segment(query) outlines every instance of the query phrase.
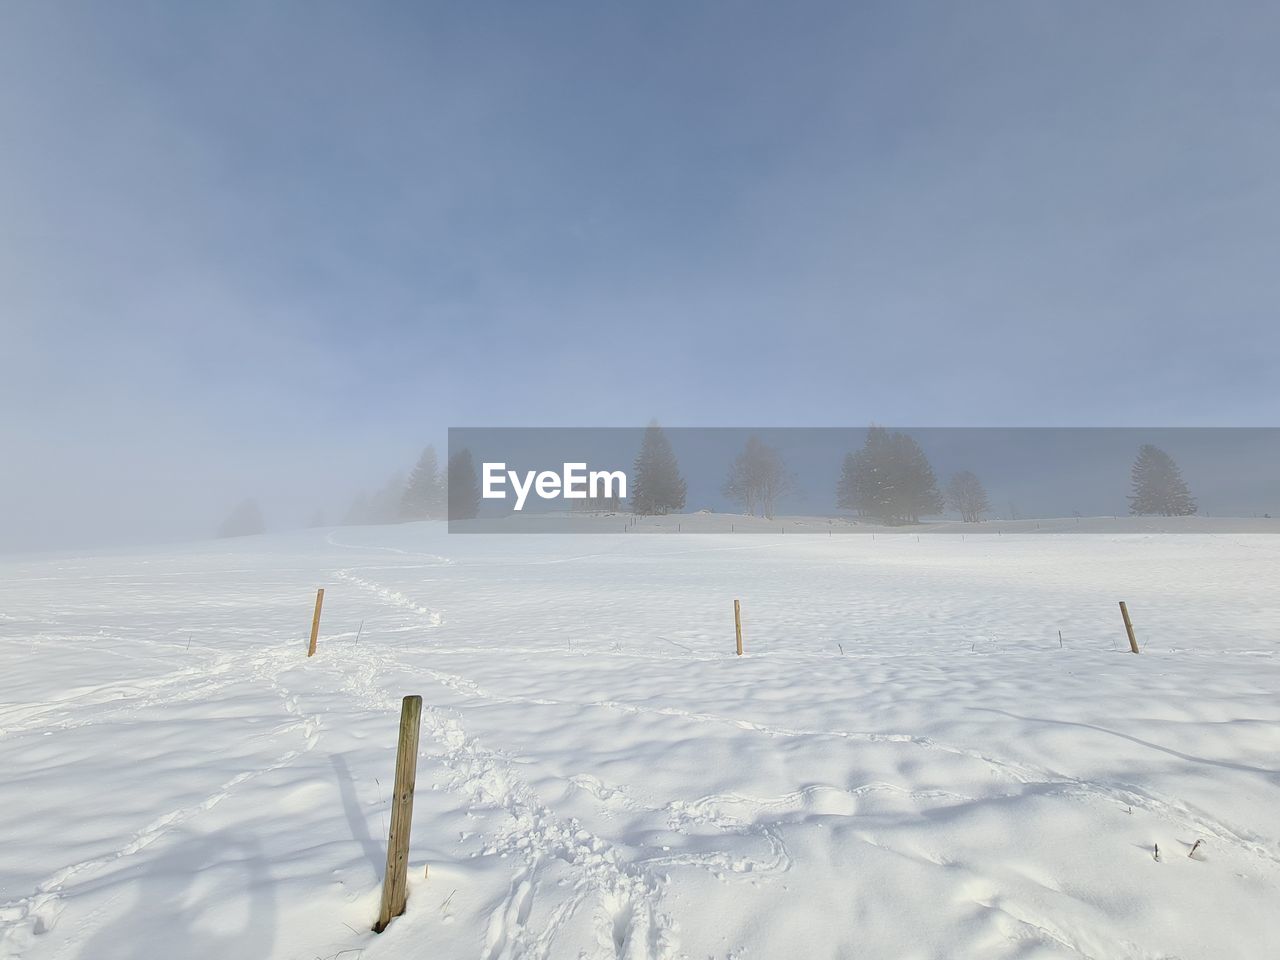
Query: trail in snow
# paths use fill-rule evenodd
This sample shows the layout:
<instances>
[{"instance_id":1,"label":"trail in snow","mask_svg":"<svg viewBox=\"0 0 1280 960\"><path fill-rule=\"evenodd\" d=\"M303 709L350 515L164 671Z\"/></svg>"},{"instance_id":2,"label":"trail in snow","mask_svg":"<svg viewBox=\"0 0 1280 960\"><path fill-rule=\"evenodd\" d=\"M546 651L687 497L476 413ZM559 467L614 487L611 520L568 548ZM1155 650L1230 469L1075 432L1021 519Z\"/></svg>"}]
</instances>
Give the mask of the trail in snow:
<instances>
[{"instance_id":1,"label":"trail in snow","mask_svg":"<svg viewBox=\"0 0 1280 960\"><path fill-rule=\"evenodd\" d=\"M630 863L606 841L584 829L577 821L560 819L512 770L509 763L466 732L460 719L439 708L425 704L422 717L423 731L443 749L441 760L449 772L448 788L466 797L473 810L501 809L508 816L502 830L488 840L485 853L510 856L520 862L506 897L490 914L482 956L487 960L547 957L563 924L588 902L594 907L599 956L630 960L668 960L675 956L676 942L670 919L659 910L663 880L643 865ZM390 711L399 707L399 698L386 692L376 678L390 664L403 671L406 665L385 654L370 655L367 648L361 660L347 663L343 678L346 690L361 704ZM531 905L550 863L562 864L573 894L554 909L546 925L536 930L530 925ZM335 575L366 589L382 601L422 617L427 628L437 628L443 623L443 616L391 589L343 570Z\"/></svg>"}]
</instances>

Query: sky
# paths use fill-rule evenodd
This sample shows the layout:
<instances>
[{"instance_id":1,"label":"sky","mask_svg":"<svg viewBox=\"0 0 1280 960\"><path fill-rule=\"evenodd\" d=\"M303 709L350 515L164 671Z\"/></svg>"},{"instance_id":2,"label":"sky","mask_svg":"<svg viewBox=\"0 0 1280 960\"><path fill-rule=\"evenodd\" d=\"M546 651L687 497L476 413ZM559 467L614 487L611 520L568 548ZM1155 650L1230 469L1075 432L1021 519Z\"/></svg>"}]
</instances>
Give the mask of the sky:
<instances>
[{"instance_id":1,"label":"sky","mask_svg":"<svg viewBox=\"0 0 1280 960\"><path fill-rule=\"evenodd\" d=\"M849 426L1270 426L1280 424L1280 59L1274 56L1280 11L1263 3L940 3L43 3L14 1L0 15L0 550L21 550L205 537L242 497L257 497L273 529L301 524L319 507L336 520L356 491L378 487L454 425L672 425Z\"/></svg>"}]
</instances>

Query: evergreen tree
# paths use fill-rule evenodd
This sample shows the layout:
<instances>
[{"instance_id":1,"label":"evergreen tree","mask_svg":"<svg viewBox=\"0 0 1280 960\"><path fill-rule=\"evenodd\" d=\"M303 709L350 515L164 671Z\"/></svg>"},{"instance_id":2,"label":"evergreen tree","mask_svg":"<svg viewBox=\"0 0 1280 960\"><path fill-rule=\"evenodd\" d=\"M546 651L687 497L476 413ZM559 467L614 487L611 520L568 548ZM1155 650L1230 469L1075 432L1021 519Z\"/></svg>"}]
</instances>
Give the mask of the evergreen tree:
<instances>
[{"instance_id":1,"label":"evergreen tree","mask_svg":"<svg viewBox=\"0 0 1280 960\"><path fill-rule=\"evenodd\" d=\"M860 515L891 523L918 522L921 516L941 513L943 503L931 465L917 442L908 435L872 426L863 447L846 457L837 490L837 506L855 511Z\"/></svg>"},{"instance_id":2,"label":"evergreen tree","mask_svg":"<svg viewBox=\"0 0 1280 960\"><path fill-rule=\"evenodd\" d=\"M1149 444L1141 446L1131 471L1133 493L1128 498L1130 502L1130 515L1188 516L1197 513L1197 505L1182 477L1175 461L1164 450Z\"/></svg>"},{"instance_id":3,"label":"evergreen tree","mask_svg":"<svg viewBox=\"0 0 1280 960\"><path fill-rule=\"evenodd\" d=\"M777 500L792 488L792 479L777 451L764 443L755 435L750 435L742 453L735 459L723 488L724 495L741 504L748 515L754 516L758 509L762 517L773 518Z\"/></svg>"},{"instance_id":4,"label":"evergreen tree","mask_svg":"<svg viewBox=\"0 0 1280 960\"><path fill-rule=\"evenodd\" d=\"M633 466L632 483L632 512L638 515L662 515L683 509L686 501L686 483L680 473L678 463L667 437L655 420L645 430L641 447Z\"/></svg>"},{"instance_id":5,"label":"evergreen tree","mask_svg":"<svg viewBox=\"0 0 1280 960\"><path fill-rule=\"evenodd\" d=\"M428 446L423 452L409 479L403 493L400 505L400 519L407 521L431 519L440 517L444 511L444 496L435 446Z\"/></svg>"},{"instance_id":6,"label":"evergreen tree","mask_svg":"<svg viewBox=\"0 0 1280 960\"><path fill-rule=\"evenodd\" d=\"M890 512L888 471L891 460L892 437L884 427L871 426L868 431L863 447L847 455L843 465L842 475L837 487L837 506L852 511L863 517L887 518Z\"/></svg>"},{"instance_id":7,"label":"evergreen tree","mask_svg":"<svg viewBox=\"0 0 1280 960\"><path fill-rule=\"evenodd\" d=\"M230 538L260 534L264 532L265 527L261 511L254 499L247 499L238 504L218 528L218 538Z\"/></svg>"},{"instance_id":8,"label":"evergreen tree","mask_svg":"<svg viewBox=\"0 0 1280 960\"><path fill-rule=\"evenodd\" d=\"M914 439L905 434L895 433L894 439L901 479L898 507L901 517L913 523L918 522L922 516L942 513L945 507L932 467L922 449Z\"/></svg>"},{"instance_id":9,"label":"evergreen tree","mask_svg":"<svg viewBox=\"0 0 1280 960\"><path fill-rule=\"evenodd\" d=\"M990 505L985 489L977 476L969 471L962 471L953 475L947 484L947 498L952 508L960 513L964 522L979 522L990 509Z\"/></svg>"},{"instance_id":10,"label":"evergreen tree","mask_svg":"<svg viewBox=\"0 0 1280 960\"><path fill-rule=\"evenodd\" d=\"M311 528L317 528L326 526L325 515L323 509L319 509L313 514L308 526Z\"/></svg>"},{"instance_id":11,"label":"evergreen tree","mask_svg":"<svg viewBox=\"0 0 1280 960\"><path fill-rule=\"evenodd\" d=\"M476 518L481 498L478 475L469 449L464 448L450 456L447 466L446 477L448 516L449 521Z\"/></svg>"}]
</instances>

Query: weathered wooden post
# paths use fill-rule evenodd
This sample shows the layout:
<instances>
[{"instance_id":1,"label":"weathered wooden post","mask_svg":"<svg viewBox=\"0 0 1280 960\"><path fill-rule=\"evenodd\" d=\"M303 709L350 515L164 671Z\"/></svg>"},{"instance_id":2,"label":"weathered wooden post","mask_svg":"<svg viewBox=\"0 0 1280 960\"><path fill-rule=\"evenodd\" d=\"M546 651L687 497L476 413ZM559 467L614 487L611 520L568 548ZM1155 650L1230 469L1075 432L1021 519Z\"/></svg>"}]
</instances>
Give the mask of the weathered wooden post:
<instances>
[{"instance_id":1,"label":"weathered wooden post","mask_svg":"<svg viewBox=\"0 0 1280 960\"><path fill-rule=\"evenodd\" d=\"M736 640L736 651L738 656L743 656L743 645L740 606L740 601L735 598L734 605Z\"/></svg>"},{"instance_id":2,"label":"weathered wooden post","mask_svg":"<svg viewBox=\"0 0 1280 960\"><path fill-rule=\"evenodd\" d=\"M383 932L392 920L404 913L407 899L407 871L422 703L421 695L403 697L399 734L386 868L379 918L373 929L377 934Z\"/></svg>"},{"instance_id":3,"label":"weathered wooden post","mask_svg":"<svg viewBox=\"0 0 1280 960\"><path fill-rule=\"evenodd\" d=\"M308 657L314 656L317 648L318 633L321 615L324 592L324 588L319 588L317 592L308 652Z\"/></svg>"},{"instance_id":4,"label":"weathered wooden post","mask_svg":"<svg viewBox=\"0 0 1280 960\"><path fill-rule=\"evenodd\" d=\"M1119 604L1132 653L1137 654L1140 652L1126 603L1125 601L1120 601Z\"/></svg>"}]
</instances>

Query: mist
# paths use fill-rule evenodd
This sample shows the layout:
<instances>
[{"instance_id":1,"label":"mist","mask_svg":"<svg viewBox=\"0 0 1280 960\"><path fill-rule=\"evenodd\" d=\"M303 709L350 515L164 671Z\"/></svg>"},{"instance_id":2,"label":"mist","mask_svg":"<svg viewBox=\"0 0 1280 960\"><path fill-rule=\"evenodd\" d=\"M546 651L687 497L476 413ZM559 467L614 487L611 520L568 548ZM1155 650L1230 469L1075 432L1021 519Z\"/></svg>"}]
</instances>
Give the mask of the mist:
<instances>
[{"instance_id":1,"label":"mist","mask_svg":"<svg viewBox=\"0 0 1280 960\"><path fill-rule=\"evenodd\" d=\"M1278 422L1280 123L1273 9L1261 5L1240 18L1196 4L849 7L843 4L604 7L589 4L372 7L332 4L123 5L9 5L0 48L0 550L61 549L208 537L238 501L256 498L271 530L302 526L319 509L335 522L358 492L375 490L456 426L768 426L1272 426Z\"/></svg>"}]
</instances>

